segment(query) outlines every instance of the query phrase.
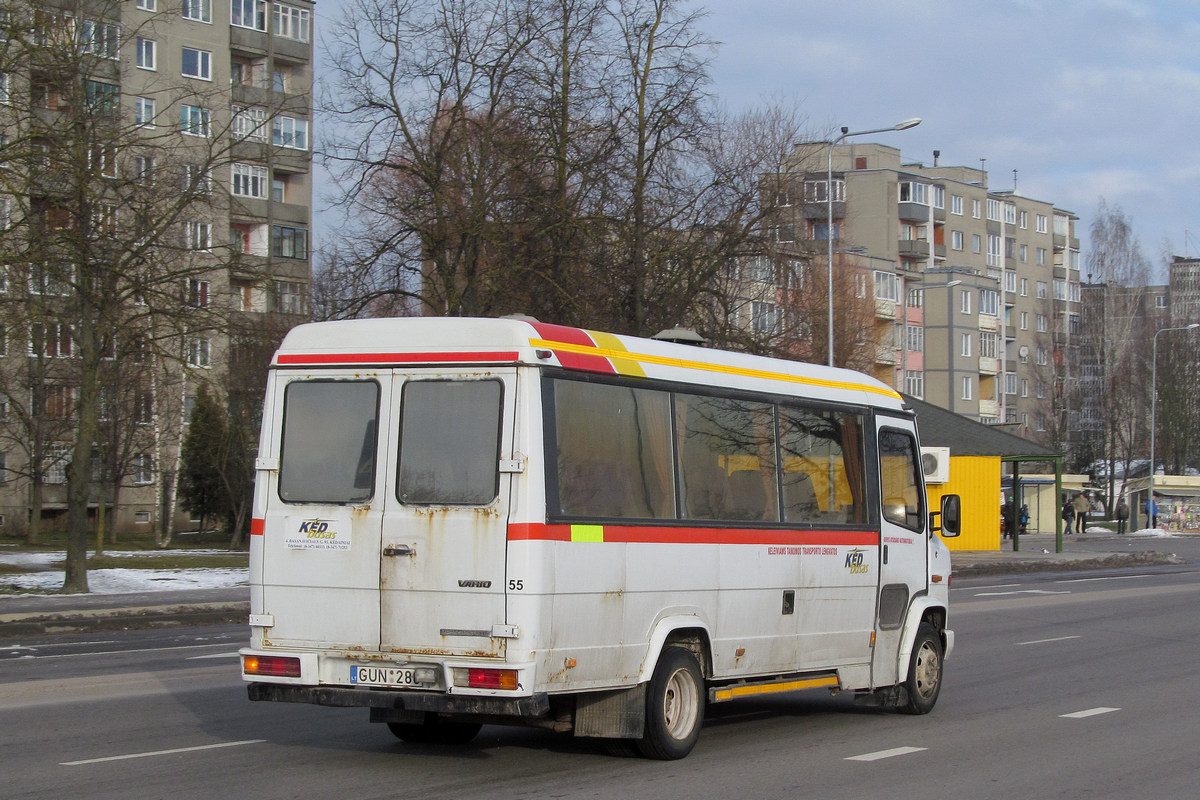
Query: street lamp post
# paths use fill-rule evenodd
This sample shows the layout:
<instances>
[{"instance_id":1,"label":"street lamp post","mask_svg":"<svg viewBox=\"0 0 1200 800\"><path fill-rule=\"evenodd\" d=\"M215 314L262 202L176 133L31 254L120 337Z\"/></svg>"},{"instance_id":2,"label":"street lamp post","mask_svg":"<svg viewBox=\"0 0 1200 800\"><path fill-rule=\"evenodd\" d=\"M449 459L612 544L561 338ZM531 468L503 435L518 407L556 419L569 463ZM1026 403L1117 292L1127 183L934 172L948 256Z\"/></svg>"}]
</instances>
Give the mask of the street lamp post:
<instances>
[{"instance_id":1,"label":"street lamp post","mask_svg":"<svg viewBox=\"0 0 1200 800\"><path fill-rule=\"evenodd\" d=\"M1196 329L1200 327L1200 323L1194 323L1184 326L1162 328L1155 332L1152 343L1152 379L1151 384L1152 394L1151 401L1150 436L1149 471L1148 492L1146 508L1148 520L1153 524L1155 503L1154 496L1156 416L1157 390L1156 374L1157 360L1157 346L1158 336L1164 332Z\"/></svg>"},{"instance_id":2,"label":"street lamp post","mask_svg":"<svg viewBox=\"0 0 1200 800\"><path fill-rule=\"evenodd\" d=\"M833 154L835 147L851 137L896 131L907 130L920 124L922 120L918 118L909 118L889 127L850 132L848 127L842 126L840 135L830 143L827 162L827 182L826 186L827 204L827 286L828 292L827 300L828 366L834 366L833 249Z\"/></svg>"}]
</instances>

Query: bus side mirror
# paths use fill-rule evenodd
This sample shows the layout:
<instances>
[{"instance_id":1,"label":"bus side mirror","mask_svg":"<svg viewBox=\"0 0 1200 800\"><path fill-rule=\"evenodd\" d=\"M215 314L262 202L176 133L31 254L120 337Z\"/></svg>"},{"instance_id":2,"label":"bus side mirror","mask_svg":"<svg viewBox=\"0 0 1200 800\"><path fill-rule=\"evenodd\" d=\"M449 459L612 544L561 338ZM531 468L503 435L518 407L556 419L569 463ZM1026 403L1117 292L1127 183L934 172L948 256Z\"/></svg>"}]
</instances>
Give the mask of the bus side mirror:
<instances>
[{"instance_id":1,"label":"bus side mirror","mask_svg":"<svg viewBox=\"0 0 1200 800\"><path fill-rule=\"evenodd\" d=\"M960 496L956 494L942 495L940 512L935 512L935 515L940 516L940 527L931 519L931 529L935 532L940 532L942 536L948 538L957 537L961 531L961 503Z\"/></svg>"}]
</instances>

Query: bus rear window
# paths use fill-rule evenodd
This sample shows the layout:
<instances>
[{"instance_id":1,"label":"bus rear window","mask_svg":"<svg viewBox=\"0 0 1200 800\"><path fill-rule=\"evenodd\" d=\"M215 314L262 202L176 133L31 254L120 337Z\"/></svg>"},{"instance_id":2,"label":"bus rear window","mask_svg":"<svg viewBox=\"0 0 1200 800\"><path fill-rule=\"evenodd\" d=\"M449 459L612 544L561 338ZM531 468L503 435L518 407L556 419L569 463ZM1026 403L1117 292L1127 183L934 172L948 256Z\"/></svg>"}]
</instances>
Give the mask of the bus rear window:
<instances>
[{"instance_id":1,"label":"bus rear window","mask_svg":"<svg viewBox=\"0 0 1200 800\"><path fill-rule=\"evenodd\" d=\"M495 380L450 381L409 381L404 386L401 417L398 492L401 502L411 505L486 505L494 500L498 491L502 386Z\"/></svg>"},{"instance_id":2,"label":"bus rear window","mask_svg":"<svg viewBox=\"0 0 1200 800\"><path fill-rule=\"evenodd\" d=\"M293 381L286 387L279 481L279 495L285 502L343 504L367 502L371 497L374 484L379 387L374 381Z\"/></svg>"}]
</instances>

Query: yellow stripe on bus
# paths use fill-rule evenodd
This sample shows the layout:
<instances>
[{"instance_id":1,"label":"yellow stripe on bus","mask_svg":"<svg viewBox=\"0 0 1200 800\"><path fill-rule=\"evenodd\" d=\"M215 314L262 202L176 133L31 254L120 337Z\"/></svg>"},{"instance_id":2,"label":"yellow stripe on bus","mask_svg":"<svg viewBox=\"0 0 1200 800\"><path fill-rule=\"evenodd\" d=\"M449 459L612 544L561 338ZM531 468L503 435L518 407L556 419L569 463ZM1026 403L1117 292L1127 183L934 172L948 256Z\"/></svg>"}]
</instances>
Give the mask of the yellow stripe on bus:
<instances>
[{"instance_id":1,"label":"yellow stripe on bus","mask_svg":"<svg viewBox=\"0 0 1200 800\"><path fill-rule=\"evenodd\" d=\"M618 374L640 377L645 377L645 372L639 363L627 356L623 357L614 355L608 355ZM597 343L598 348L603 349L606 353L611 352L628 354L627 350L614 334L588 331L593 340Z\"/></svg>"},{"instance_id":2,"label":"yellow stripe on bus","mask_svg":"<svg viewBox=\"0 0 1200 800\"><path fill-rule=\"evenodd\" d=\"M756 378L761 378L828 388L870 392L897 399L901 396L891 388L848 382L824 380L768 371L657 356L540 339L530 339L531 346L620 360L634 361L672 367L684 368Z\"/></svg>"},{"instance_id":3,"label":"yellow stripe on bus","mask_svg":"<svg viewBox=\"0 0 1200 800\"><path fill-rule=\"evenodd\" d=\"M730 700L743 697L822 687L837 686L839 682L836 676L757 685L738 686L716 690L713 696L716 701Z\"/></svg>"},{"instance_id":4,"label":"yellow stripe on bus","mask_svg":"<svg viewBox=\"0 0 1200 800\"><path fill-rule=\"evenodd\" d=\"M571 542L593 542L604 543L604 527L601 525L571 525Z\"/></svg>"}]
</instances>

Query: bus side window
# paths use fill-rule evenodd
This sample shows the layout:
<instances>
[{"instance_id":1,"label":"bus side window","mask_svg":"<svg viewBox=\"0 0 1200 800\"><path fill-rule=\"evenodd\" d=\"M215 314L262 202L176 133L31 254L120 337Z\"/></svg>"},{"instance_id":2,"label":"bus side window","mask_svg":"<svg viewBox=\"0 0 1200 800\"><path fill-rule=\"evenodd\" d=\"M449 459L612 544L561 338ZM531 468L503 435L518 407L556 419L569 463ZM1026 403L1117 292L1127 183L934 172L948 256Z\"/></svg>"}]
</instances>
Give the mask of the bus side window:
<instances>
[{"instance_id":1,"label":"bus side window","mask_svg":"<svg viewBox=\"0 0 1200 800\"><path fill-rule=\"evenodd\" d=\"M881 491L884 519L895 524L920 532L924 529L925 512L919 478L920 461L915 441L910 434L896 430L883 430L879 436Z\"/></svg>"},{"instance_id":2,"label":"bus side window","mask_svg":"<svg viewBox=\"0 0 1200 800\"><path fill-rule=\"evenodd\" d=\"M789 406L780 406L781 451L785 521L803 523L859 524L865 521L864 487L865 479L862 439L863 422L860 414Z\"/></svg>"}]
</instances>

